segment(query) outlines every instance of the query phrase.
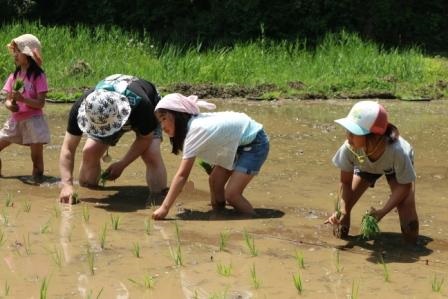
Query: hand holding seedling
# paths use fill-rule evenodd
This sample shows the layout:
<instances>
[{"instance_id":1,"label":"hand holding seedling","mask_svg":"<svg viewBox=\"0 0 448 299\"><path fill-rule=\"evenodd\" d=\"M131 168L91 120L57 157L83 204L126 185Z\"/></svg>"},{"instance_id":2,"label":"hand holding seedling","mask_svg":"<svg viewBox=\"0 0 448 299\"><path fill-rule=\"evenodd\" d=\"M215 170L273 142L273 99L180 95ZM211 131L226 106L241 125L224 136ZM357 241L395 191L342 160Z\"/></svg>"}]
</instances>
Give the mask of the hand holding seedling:
<instances>
[{"instance_id":1,"label":"hand holding seedling","mask_svg":"<svg viewBox=\"0 0 448 299\"><path fill-rule=\"evenodd\" d=\"M373 208L370 209L372 210L366 212L362 218L361 227L361 234L364 239L369 239L373 238L379 234L380 230L378 225L378 221L376 217L371 214L377 211Z\"/></svg>"},{"instance_id":2,"label":"hand holding seedling","mask_svg":"<svg viewBox=\"0 0 448 299\"><path fill-rule=\"evenodd\" d=\"M60 194L59 199L61 203L70 204L76 204L78 201L78 197L76 193L74 190L72 185L64 184L61 190Z\"/></svg>"},{"instance_id":3,"label":"hand holding seedling","mask_svg":"<svg viewBox=\"0 0 448 299\"><path fill-rule=\"evenodd\" d=\"M113 163L104 171L107 172L107 177L104 178L107 180L115 180L120 177L125 167L120 161Z\"/></svg>"}]
</instances>

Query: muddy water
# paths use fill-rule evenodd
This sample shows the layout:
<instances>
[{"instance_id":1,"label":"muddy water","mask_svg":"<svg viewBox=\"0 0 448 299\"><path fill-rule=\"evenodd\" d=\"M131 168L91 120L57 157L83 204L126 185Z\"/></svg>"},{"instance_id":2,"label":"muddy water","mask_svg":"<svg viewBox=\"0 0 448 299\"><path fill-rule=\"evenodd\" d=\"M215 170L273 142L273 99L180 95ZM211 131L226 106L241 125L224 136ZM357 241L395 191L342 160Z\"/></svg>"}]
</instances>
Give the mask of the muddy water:
<instances>
[{"instance_id":1,"label":"muddy water","mask_svg":"<svg viewBox=\"0 0 448 299\"><path fill-rule=\"evenodd\" d=\"M346 242L332 237L331 228L323 223L333 208L338 182L338 172L330 163L331 157L344 139L344 131L332 121L346 114L353 102L347 101L256 103L258 102L216 101L220 110L244 111L262 123L271 137L271 152L262 172L247 189L246 195L262 216L257 219L241 219L230 211L224 215L215 215L210 212L207 178L198 166L193 171L190 182L170 213L168 221L149 222L151 210L142 208L147 192L142 161L135 161L116 182L110 182L101 191L76 187L83 203L75 206L61 206L57 203L58 155L64 133L69 105L46 105L52 135L52 144L45 148L45 172L49 180L40 186L29 185L26 180L31 171L28 148L12 146L1 152L4 178L0 178L0 297L8 293L11 298L39 298L44 279L47 283L48 298L108 298L296 298L298 294L292 276L301 277L304 298L348 298L357 293L359 298L436 298L448 295L448 289L444 285L440 294L432 291L433 280L448 279L447 180L448 129L445 125L448 113L445 102L408 103L392 101L384 103L390 112L392 121L416 148L417 186L417 204L421 226L420 247L410 248L402 245L397 213L392 212L380 222L382 234L376 241L361 241L357 238L362 213L371 206L380 207L388 197L387 183L381 178L374 190L369 190L353 211L352 239ZM168 141L163 143L163 152L170 179L180 159L169 153ZM125 152L133 138L129 134L109 153L115 159ZM120 219L117 231L112 228L112 218ZM8 115L3 107L0 112L1 123ZM303 256L304 268L299 268L297 256ZM380 253L383 257L385 267L377 261ZM245 239L254 244L252 254ZM220 251L220 238L225 241Z\"/></svg>"}]
</instances>

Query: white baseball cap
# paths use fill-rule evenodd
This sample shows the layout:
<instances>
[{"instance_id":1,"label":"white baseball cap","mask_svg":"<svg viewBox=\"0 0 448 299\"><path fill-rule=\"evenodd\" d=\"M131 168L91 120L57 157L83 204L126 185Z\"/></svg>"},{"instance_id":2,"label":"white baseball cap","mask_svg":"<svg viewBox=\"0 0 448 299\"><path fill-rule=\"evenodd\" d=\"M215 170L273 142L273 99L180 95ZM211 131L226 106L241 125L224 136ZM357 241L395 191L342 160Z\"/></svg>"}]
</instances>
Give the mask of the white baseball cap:
<instances>
[{"instance_id":1,"label":"white baseball cap","mask_svg":"<svg viewBox=\"0 0 448 299\"><path fill-rule=\"evenodd\" d=\"M350 111L347 117L335 120L335 122L339 124L349 131L353 134L362 136L371 133L382 135L384 134L387 128L388 124L388 117L387 112L384 107L377 102L373 101L360 101L353 106Z\"/></svg>"}]
</instances>

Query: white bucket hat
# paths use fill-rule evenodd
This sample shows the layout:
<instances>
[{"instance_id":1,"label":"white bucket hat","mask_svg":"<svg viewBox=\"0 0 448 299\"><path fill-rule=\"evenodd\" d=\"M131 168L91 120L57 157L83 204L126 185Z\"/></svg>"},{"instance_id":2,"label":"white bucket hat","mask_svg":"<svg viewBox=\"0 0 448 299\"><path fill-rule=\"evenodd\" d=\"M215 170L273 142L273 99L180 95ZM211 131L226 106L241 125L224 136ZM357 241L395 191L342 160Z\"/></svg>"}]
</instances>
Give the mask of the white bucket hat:
<instances>
[{"instance_id":1,"label":"white bucket hat","mask_svg":"<svg viewBox=\"0 0 448 299\"><path fill-rule=\"evenodd\" d=\"M77 120L79 128L85 133L98 137L106 137L111 135L120 130L129 118L131 112L131 108L127 98L123 95L119 93L100 89L92 92L84 99L79 108L78 113Z\"/></svg>"},{"instance_id":2,"label":"white bucket hat","mask_svg":"<svg viewBox=\"0 0 448 299\"><path fill-rule=\"evenodd\" d=\"M348 115L344 118L335 120L335 122L339 124L355 135L363 136L372 133L380 135L384 134L387 128L388 124L388 116L386 111L384 107L377 102L371 101L360 101L353 106L350 111Z\"/></svg>"},{"instance_id":3,"label":"white bucket hat","mask_svg":"<svg viewBox=\"0 0 448 299\"><path fill-rule=\"evenodd\" d=\"M31 57L40 67L42 65L41 44L37 37L31 34L24 34L11 40L11 41L7 46L13 54L15 48L21 53Z\"/></svg>"}]
</instances>

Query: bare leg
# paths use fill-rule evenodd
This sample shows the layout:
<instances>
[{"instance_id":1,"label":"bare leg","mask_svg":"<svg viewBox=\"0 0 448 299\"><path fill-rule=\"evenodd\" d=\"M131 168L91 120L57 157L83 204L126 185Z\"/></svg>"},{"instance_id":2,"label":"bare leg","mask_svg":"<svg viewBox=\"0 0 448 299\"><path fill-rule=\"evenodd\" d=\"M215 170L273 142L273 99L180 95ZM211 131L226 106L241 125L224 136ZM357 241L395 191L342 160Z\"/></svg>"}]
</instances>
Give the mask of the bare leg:
<instances>
[{"instance_id":1,"label":"bare leg","mask_svg":"<svg viewBox=\"0 0 448 299\"><path fill-rule=\"evenodd\" d=\"M11 142L4 140L0 140L0 152L5 148L9 146L11 143ZM2 176L2 163L0 158L0 176Z\"/></svg>"},{"instance_id":2,"label":"bare leg","mask_svg":"<svg viewBox=\"0 0 448 299\"><path fill-rule=\"evenodd\" d=\"M228 203L234 207L238 212L245 214L255 215L254 209L250 203L242 194L247 185L251 181L254 176L239 172L233 172L226 186L225 191L225 197Z\"/></svg>"},{"instance_id":3,"label":"bare leg","mask_svg":"<svg viewBox=\"0 0 448 299\"><path fill-rule=\"evenodd\" d=\"M146 166L146 180L150 190L153 193L161 193L167 186L167 174L165 165L163 161L160 149L161 140L158 138L153 138L148 149L141 155L142 159Z\"/></svg>"},{"instance_id":4,"label":"bare leg","mask_svg":"<svg viewBox=\"0 0 448 299\"><path fill-rule=\"evenodd\" d=\"M412 244L416 244L419 231L419 223L418 216L416 211L415 196L415 184L413 184L412 189L408 195L397 207L398 212L400 221L401 230L405 241ZM399 183L395 179L391 179L388 182L392 191Z\"/></svg>"},{"instance_id":5,"label":"bare leg","mask_svg":"<svg viewBox=\"0 0 448 299\"><path fill-rule=\"evenodd\" d=\"M224 188L228 180L232 173L233 172L219 166L215 166L209 176L209 184L211 195L211 204L213 209L217 210L224 209L226 200L225 194L225 190Z\"/></svg>"},{"instance_id":6,"label":"bare leg","mask_svg":"<svg viewBox=\"0 0 448 299\"><path fill-rule=\"evenodd\" d=\"M101 165L100 160L103 155L109 146L98 141L88 138L86 142L82 151L82 159L80 167L79 176L79 182L81 186L86 187L93 187L98 186L98 179L100 175L101 171Z\"/></svg>"},{"instance_id":7,"label":"bare leg","mask_svg":"<svg viewBox=\"0 0 448 299\"><path fill-rule=\"evenodd\" d=\"M43 148L43 144L30 144L31 156L32 161L33 165L32 175L36 182L38 182L42 180L44 169Z\"/></svg>"}]
</instances>

